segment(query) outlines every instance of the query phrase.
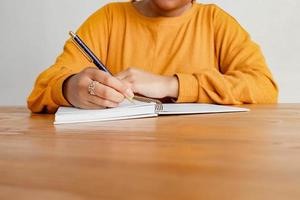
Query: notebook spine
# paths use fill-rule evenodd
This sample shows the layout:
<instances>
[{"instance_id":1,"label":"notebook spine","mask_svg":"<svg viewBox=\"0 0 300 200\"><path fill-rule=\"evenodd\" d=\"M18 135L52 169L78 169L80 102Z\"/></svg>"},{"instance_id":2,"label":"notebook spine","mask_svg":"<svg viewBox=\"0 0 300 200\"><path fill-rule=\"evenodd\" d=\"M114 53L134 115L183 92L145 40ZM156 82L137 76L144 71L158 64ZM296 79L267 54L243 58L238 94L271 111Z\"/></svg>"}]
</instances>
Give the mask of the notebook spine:
<instances>
[{"instance_id":1,"label":"notebook spine","mask_svg":"<svg viewBox=\"0 0 300 200\"><path fill-rule=\"evenodd\" d=\"M158 112L163 111L163 106L162 102L156 99L148 98L147 97L135 96L134 99L135 100L147 103L154 103L156 104L155 106L155 110L157 114Z\"/></svg>"}]
</instances>

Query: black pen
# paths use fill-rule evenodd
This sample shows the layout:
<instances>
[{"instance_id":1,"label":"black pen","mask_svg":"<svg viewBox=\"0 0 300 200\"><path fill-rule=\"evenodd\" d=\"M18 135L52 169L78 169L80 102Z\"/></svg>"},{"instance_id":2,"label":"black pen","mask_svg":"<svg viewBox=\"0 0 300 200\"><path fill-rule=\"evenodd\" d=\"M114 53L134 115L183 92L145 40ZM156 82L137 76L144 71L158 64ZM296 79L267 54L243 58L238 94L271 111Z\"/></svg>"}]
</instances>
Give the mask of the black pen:
<instances>
[{"instance_id":1,"label":"black pen","mask_svg":"<svg viewBox=\"0 0 300 200\"><path fill-rule=\"evenodd\" d=\"M75 32L70 31L69 33L76 45L88 59L89 61L94 63L99 69L111 75L113 74L106 68L106 67L88 47L80 38L79 36L74 33Z\"/></svg>"},{"instance_id":2,"label":"black pen","mask_svg":"<svg viewBox=\"0 0 300 200\"><path fill-rule=\"evenodd\" d=\"M98 68L99 69L111 75L112 77L112 74L107 68L88 47L80 38L79 36L74 33L75 32L70 31L69 33L71 37L75 44L78 48L85 56L89 61L95 64ZM133 97L131 98L127 96L126 97L129 101L133 103Z\"/></svg>"}]
</instances>

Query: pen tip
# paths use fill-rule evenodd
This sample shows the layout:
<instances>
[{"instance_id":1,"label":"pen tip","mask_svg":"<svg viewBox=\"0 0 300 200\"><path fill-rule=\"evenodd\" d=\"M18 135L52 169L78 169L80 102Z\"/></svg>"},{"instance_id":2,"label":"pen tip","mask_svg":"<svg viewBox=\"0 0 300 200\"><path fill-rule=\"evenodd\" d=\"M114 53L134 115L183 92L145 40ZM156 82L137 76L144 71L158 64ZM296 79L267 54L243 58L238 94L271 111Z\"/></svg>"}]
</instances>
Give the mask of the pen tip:
<instances>
[{"instance_id":1,"label":"pen tip","mask_svg":"<svg viewBox=\"0 0 300 200\"><path fill-rule=\"evenodd\" d=\"M126 97L126 98L130 103L135 104L134 99L134 97Z\"/></svg>"},{"instance_id":2,"label":"pen tip","mask_svg":"<svg viewBox=\"0 0 300 200\"><path fill-rule=\"evenodd\" d=\"M76 35L73 31L69 31L69 35L73 37L77 36Z\"/></svg>"}]
</instances>

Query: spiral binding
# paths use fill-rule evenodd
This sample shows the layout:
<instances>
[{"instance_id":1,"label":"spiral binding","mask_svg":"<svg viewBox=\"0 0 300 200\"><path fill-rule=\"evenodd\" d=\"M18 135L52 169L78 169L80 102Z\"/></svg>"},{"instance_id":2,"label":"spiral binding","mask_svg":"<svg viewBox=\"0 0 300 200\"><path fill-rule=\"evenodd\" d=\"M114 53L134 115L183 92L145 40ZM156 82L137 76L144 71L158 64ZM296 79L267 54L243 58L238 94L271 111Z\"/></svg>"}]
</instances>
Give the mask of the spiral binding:
<instances>
[{"instance_id":1,"label":"spiral binding","mask_svg":"<svg viewBox=\"0 0 300 200\"><path fill-rule=\"evenodd\" d=\"M140 96L135 96L134 99L135 100L147 103L153 103L157 104L155 106L155 111L158 112L163 111L163 106L162 102L156 99L149 98Z\"/></svg>"}]
</instances>

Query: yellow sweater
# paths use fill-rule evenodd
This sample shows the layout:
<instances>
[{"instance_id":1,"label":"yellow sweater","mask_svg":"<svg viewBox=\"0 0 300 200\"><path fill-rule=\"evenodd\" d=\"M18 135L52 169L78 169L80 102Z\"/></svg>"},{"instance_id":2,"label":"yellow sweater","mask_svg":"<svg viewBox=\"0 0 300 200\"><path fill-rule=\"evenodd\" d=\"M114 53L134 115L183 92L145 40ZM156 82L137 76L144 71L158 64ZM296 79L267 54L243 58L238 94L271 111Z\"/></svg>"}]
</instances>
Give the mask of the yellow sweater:
<instances>
[{"instance_id":1,"label":"yellow sweater","mask_svg":"<svg viewBox=\"0 0 300 200\"><path fill-rule=\"evenodd\" d=\"M278 90L258 45L253 42L247 32L241 27L237 21L217 6L194 3L192 8L179 17L163 17L153 18L144 16L137 11L132 3L111 3L94 13L79 29L77 33L103 62L113 74L117 73L130 67L136 67L154 73L164 75L176 75L179 80L179 93L178 102L193 102L227 104L260 103L277 103ZM34 112L45 112L54 113L59 106L71 106L64 97L62 91L63 82L71 75L75 74L92 65L69 39L65 45L63 53L58 57L54 65L45 71L38 77L33 90L28 99L28 107Z\"/></svg>"}]
</instances>

